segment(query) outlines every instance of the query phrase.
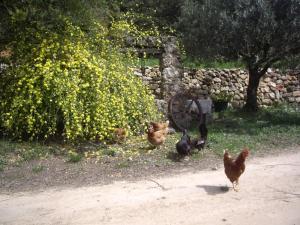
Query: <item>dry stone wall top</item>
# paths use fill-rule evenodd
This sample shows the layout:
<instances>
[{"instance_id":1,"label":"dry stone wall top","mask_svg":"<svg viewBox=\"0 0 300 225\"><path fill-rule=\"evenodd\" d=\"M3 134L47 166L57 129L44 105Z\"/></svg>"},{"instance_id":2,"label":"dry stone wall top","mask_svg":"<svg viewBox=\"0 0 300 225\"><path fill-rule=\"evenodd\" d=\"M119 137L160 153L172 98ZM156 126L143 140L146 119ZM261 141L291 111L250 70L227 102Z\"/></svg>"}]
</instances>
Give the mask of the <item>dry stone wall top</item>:
<instances>
[{"instance_id":1,"label":"dry stone wall top","mask_svg":"<svg viewBox=\"0 0 300 225\"><path fill-rule=\"evenodd\" d=\"M239 69L184 69L182 77L178 76L168 76L167 72L162 74L158 67L147 67L145 75L141 77L141 73L137 68L135 74L139 75L145 84L147 84L150 89L156 97L161 102L172 92L177 92L189 90L196 90L200 93L209 95L216 94L223 92L227 93L233 96L230 104L234 107L242 107L244 103L245 99L248 82L248 74L247 70ZM276 103L284 102L300 104L300 74L293 71L282 72L278 70L269 69L265 76L261 80L258 91L258 101L261 106L269 106ZM168 89L163 89L162 87L170 86L169 84L174 87L172 90Z\"/></svg>"}]
</instances>

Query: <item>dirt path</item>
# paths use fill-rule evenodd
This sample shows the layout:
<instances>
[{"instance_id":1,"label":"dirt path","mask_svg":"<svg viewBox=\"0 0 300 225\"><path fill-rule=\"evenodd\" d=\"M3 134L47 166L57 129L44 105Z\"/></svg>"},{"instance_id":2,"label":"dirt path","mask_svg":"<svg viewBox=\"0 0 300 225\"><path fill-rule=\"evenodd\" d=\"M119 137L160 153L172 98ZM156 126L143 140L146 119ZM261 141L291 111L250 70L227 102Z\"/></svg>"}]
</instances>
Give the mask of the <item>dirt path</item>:
<instances>
[{"instance_id":1,"label":"dirt path","mask_svg":"<svg viewBox=\"0 0 300 225\"><path fill-rule=\"evenodd\" d=\"M300 225L300 152L290 154L264 158L254 158L247 163L246 173L241 177L240 192L235 192L225 187L231 185L224 175L223 168L215 171L202 171L195 173L185 173L170 177L149 179L133 183L125 181L103 186L93 186L82 188L48 190L44 192L24 193L17 193L9 195L0 194L0 224L6 225L23 224L29 225L34 224L40 225L45 224L84 224L91 225L95 224L146 225L151 224L167 225L171 224L196 225L202 224L243 225L257 224L288 225Z\"/></svg>"}]
</instances>

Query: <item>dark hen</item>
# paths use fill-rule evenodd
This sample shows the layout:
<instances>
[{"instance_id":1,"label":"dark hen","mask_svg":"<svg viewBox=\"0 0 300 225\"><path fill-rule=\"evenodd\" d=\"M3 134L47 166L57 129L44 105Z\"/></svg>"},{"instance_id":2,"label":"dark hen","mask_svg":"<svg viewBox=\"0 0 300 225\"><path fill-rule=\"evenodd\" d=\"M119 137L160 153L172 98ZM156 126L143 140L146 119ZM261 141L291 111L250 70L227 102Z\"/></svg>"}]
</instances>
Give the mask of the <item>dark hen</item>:
<instances>
[{"instance_id":1,"label":"dark hen","mask_svg":"<svg viewBox=\"0 0 300 225\"><path fill-rule=\"evenodd\" d=\"M207 142L208 133L208 129L207 129L205 121L204 122L200 124L199 129L200 134L200 138L199 138L195 140L193 140L193 146L199 150L199 151L203 149L205 146Z\"/></svg>"},{"instance_id":2,"label":"dark hen","mask_svg":"<svg viewBox=\"0 0 300 225\"><path fill-rule=\"evenodd\" d=\"M182 156L190 154L192 149L192 145L191 140L189 134L188 136L186 129L185 131L184 129L183 134L179 142L176 143L176 149L179 155L183 155Z\"/></svg>"}]
</instances>

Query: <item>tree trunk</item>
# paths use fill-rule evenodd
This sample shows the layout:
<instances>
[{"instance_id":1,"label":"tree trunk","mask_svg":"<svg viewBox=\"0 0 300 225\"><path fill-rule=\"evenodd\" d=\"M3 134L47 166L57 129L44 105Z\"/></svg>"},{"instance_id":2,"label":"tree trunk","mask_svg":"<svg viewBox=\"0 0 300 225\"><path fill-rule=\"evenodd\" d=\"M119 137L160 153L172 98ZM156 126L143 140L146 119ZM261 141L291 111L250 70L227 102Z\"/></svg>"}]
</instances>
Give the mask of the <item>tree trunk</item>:
<instances>
[{"instance_id":1,"label":"tree trunk","mask_svg":"<svg viewBox=\"0 0 300 225\"><path fill-rule=\"evenodd\" d=\"M257 96L257 92L261 76L260 75L258 71L249 69L249 81L247 89L247 92L246 103L244 107L245 110L250 112L254 112L258 110Z\"/></svg>"}]
</instances>

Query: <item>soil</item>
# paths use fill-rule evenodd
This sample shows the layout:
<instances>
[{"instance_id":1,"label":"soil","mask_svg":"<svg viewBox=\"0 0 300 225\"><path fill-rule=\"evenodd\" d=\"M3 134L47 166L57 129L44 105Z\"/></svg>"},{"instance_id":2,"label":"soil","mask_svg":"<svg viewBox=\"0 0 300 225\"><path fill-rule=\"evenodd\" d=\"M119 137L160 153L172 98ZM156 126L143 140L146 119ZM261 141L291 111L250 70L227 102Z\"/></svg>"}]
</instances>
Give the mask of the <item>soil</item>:
<instances>
[{"instance_id":1,"label":"soil","mask_svg":"<svg viewBox=\"0 0 300 225\"><path fill-rule=\"evenodd\" d=\"M179 174L183 172L190 171L196 172L202 170L215 170L223 166L222 156L214 153L207 149L201 151L190 157L178 160L168 149L158 149L149 155L143 155L130 161L114 157L107 157L98 162L94 159L85 160L75 163L66 162L66 158L58 156L53 156L43 160L35 160L27 161L18 166L11 166L4 169L0 174L0 193L10 193L32 191L42 191L46 189L60 187L79 187L93 185L104 185L123 180L132 181L136 181L144 179L150 176L161 177ZM260 151L250 155L250 158L257 157L263 157L269 154L279 154L282 152L293 152L300 148L300 146L294 146L284 149L276 149ZM164 158L167 154L169 159Z\"/></svg>"},{"instance_id":2,"label":"soil","mask_svg":"<svg viewBox=\"0 0 300 225\"><path fill-rule=\"evenodd\" d=\"M29 224L104 224L131 224L158 224L162 225L173 224L193 225L200 224L222 224L226 225L233 224L245 225L254 224L300 224L300 146L295 148L273 151L267 156L259 153L247 160L246 169L240 180L240 191L236 192L232 190L230 183L224 174L221 157L208 152L205 153L205 157L201 161L185 160L166 166L146 164L132 163L130 167L118 168L106 165L110 163L98 165L91 162L84 162L76 164L67 164L61 159L48 159L43 162L46 169L38 173L32 173L32 167L36 162L31 162L17 168L9 168L1 173L0 206L0 224Z\"/></svg>"},{"instance_id":3,"label":"soil","mask_svg":"<svg viewBox=\"0 0 300 225\"><path fill-rule=\"evenodd\" d=\"M42 160L37 160L25 162L18 166L12 166L7 168L2 172L0 172L0 193L10 193L32 191L42 191L49 188L58 187L77 187L93 185L101 185L110 184L116 181L124 180L131 181L137 181L152 176L167 176L184 172L185 171L197 171L205 169L215 168L219 167L222 160L220 156L216 155L208 150L198 153L199 159L194 159L187 157L178 161L177 159L167 160L158 160L159 155L155 153L151 156L144 156L130 160L119 159L114 157L108 157L98 162L94 159L87 160L83 160L77 163L68 163L64 157L52 157ZM38 173L33 171L38 167L43 168Z\"/></svg>"}]
</instances>

